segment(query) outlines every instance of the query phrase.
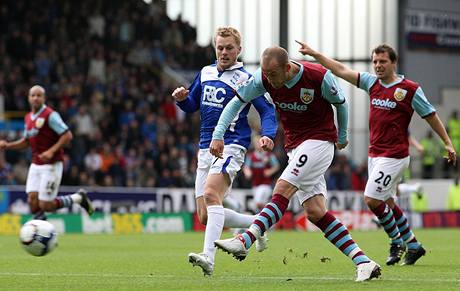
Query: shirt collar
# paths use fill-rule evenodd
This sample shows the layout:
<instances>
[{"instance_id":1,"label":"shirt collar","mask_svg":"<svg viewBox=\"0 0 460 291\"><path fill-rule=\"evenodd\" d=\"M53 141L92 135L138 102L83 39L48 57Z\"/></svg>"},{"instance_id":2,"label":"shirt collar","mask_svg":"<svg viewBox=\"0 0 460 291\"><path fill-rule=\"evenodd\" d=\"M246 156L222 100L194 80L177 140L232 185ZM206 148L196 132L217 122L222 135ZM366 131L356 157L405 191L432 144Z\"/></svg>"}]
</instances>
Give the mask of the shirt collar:
<instances>
[{"instance_id":1,"label":"shirt collar","mask_svg":"<svg viewBox=\"0 0 460 291\"><path fill-rule=\"evenodd\" d=\"M383 83L385 82L380 81L380 84L386 88L392 87L393 86L403 81L405 77L401 74L397 74L397 79L393 82L389 84Z\"/></svg>"},{"instance_id":2,"label":"shirt collar","mask_svg":"<svg viewBox=\"0 0 460 291\"><path fill-rule=\"evenodd\" d=\"M295 85L300 79L303 73L304 69L303 65L295 61L291 60L289 61L292 63L297 64L300 68L299 72L291 79L285 82L285 86L290 89L295 86Z\"/></svg>"},{"instance_id":3,"label":"shirt collar","mask_svg":"<svg viewBox=\"0 0 460 291\"><path fill-rule=\"evenodd\" d=\"M32 120L34 120L45 110L46 106L44 103L41 108L34 114L32 114L31 119Z\"/></svg>"},{"instance_id":4,"label":"shirt collar","mask_svg":"<svg viewBox=\"0 0 460 291\"><path fill-rule=\"evenodd\" d=\"M231 70L243 68L243 62L236 62L234 65L224 70L225 71L231 71ZM217 67L218 61L216 59L215 63L217 69Z\"/></svg>"}]
</instances>

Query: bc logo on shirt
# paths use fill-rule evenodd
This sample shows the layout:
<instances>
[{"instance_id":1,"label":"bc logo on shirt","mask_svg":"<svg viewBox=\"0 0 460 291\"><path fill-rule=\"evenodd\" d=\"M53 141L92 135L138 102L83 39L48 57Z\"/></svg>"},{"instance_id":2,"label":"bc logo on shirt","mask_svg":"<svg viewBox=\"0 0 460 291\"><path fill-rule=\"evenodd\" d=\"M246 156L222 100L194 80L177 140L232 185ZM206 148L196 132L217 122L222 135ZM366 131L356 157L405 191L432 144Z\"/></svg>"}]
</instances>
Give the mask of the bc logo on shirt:
<instances>
[{"instance_id":1,"label":"bc logo on shirt","mask_svg":"<svg viewBox=\"0 0 460 291\"><path fill-rule=\"evenodd\" d=\"M223 103L225 99L226 91L224 88L217 88L213 86L206 85L204 86L203 95L203 102L201 102L205 105L216 107L223 108Z\"/></svg>"}]
</instances>

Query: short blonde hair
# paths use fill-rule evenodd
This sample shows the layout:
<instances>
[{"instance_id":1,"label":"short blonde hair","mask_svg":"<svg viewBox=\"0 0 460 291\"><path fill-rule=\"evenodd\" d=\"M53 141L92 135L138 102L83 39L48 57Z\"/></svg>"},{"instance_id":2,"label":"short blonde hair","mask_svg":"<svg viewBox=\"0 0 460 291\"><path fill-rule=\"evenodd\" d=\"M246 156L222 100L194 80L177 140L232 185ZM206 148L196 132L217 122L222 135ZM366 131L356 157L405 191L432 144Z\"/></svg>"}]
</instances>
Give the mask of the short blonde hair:
<instances>
[{"instance_id":1,"label":"short blonde hair","mask_svg":"<svg viewBox=\"0 0 460 291\"><path fill-rule=\"evenodd\" d=\"M221 27L217 28L214 39L214 44L216 43L216 39L218 36L223 37L228 37L232 36L235 40L237 45L240 46L241 46L241 36L240 32L236 29L232 27L228 26L224 27Z\"/></svg>"}]
</instances>

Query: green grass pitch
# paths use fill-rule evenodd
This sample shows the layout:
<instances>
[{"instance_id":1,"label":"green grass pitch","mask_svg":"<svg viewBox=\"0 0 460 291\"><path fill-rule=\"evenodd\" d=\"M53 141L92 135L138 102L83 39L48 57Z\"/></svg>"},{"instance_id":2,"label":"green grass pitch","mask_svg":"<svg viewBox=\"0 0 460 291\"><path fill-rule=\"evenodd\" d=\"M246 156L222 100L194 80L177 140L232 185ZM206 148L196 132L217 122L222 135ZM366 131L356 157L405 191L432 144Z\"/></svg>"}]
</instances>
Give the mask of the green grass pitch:
<instances>
[{"instance_id":1,"label":"green grass pitch","mask_svg":"<svg viewBox=\"0 0 460 291\"><path fill-rule=\"evenodd\" d=\"M213 277L204 277L199 267L192 268L187 259L188 252L201 252L203 233L122 235L74 235L68 234L60 236L58 249L43 257L34 257L26 253L21 247L16 236L0 236L0 290L225 290L434 290L460 290L460 229L434 229L432 230L416 230L416 234L427 250L427 254L414 266L396 266L388 267L384 265L388 250L388 241L383 231L363 232L352 232L353 237L366 254L382 265L382 275L380 279L362 283L354 283L355 269L350 260L344 256L319 233L294 232L276 231L269 234L269 247L264 253L257 253L254 248L243 262L236 261L229 255L220 251L216 254L216 265ZM223 237L231 237L230 233L224 233Z\"/></svg>"}]
</instances>

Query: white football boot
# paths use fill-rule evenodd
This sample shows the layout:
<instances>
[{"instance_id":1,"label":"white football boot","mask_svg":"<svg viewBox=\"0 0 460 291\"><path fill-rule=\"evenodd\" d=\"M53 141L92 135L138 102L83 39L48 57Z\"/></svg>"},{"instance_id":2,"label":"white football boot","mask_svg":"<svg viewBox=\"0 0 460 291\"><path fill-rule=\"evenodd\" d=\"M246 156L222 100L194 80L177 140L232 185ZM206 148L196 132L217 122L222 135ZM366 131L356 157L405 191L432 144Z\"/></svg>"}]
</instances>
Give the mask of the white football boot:
<instances>
[{"instance_id":1,"label":"white football boot","mask_svg":"<svg viewBox=\"0 0 460 291\"><path fill-rule=\"evenodd\" d=\"M357 276L355 281L357 282L361 282L370 280L374 278L378 278L381 274L381 270L380 265L379 265L373 261L371 261L367 263L363 263L357 266L356 270Z\"/></svg>"},{"instance_id":2,"label":"white football boot","mask_svg":"<svg viewBox=\"0 0 460 291\"><path fill-rule=\"evenodd\" d=\"M217 240L214 243L215 246L220 249L228 253L233 255L237 260L241 261L245 259L248 254L248 250L246 250L245 246L243 241L244 241L241 235L229 239Z\"/></svg>"},{"instance_id":3,"label":"white football boot","mask_svg":"<svg viewBox=\"0 0 460 291\"><path fill-rule=\"evenodd\" d=\"M209 258L206 254L202 253L198 254L194 253L189 253L188 256L189 262L194 266L198 266L202 269L204 276L210 276L213 274L214 268L214 263L210 262Z\"/></svg>"}]
</instances>

